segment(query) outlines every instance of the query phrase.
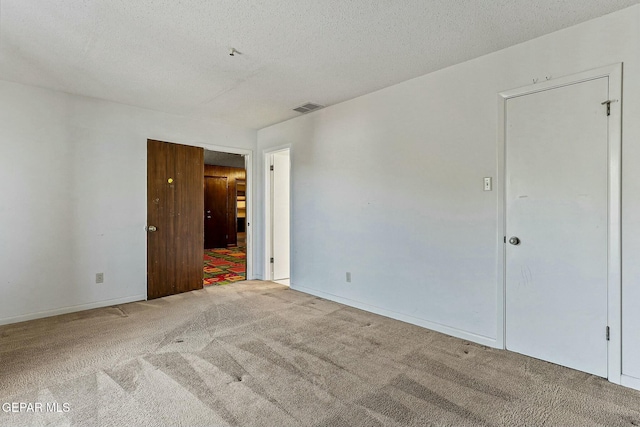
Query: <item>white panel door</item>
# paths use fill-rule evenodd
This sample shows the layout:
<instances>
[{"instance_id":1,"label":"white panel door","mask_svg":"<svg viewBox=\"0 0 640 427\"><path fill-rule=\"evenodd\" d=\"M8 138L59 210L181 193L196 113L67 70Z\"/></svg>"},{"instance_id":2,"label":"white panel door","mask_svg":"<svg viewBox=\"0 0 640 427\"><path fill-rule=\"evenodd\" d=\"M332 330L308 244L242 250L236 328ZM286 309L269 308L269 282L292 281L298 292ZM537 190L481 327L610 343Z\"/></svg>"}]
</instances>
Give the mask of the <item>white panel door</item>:
<instances>
[{"instance_id":1,"label":"white panel door","mask_svg":"<svg viewBox=\"0 0 640 427\"><path fill-rule=\"evenodd\" d=\"M596 79L508 99L506 115L506 174L505 191L506 221L506 347L510 350L603 377L607 377L607 279L608 135L606 107L600 104L608 98L608 77ZM520 244L509 243L511 237L519 238Z\"/></svg>"},{"instance_id":2,"label":"white panel door","mask_svg":"<svg viewBox=\"0 0 640 427\"><path fill-rule=\"evenodd\" d=\"M289 151L275 153L273 156L273 164L274 168L272 176L272 189L273 193L272 202L272 209L273 233L272 237L273 253L273 280L282 280L290 278L290 164Z\"/></svg>"}]
</instances>

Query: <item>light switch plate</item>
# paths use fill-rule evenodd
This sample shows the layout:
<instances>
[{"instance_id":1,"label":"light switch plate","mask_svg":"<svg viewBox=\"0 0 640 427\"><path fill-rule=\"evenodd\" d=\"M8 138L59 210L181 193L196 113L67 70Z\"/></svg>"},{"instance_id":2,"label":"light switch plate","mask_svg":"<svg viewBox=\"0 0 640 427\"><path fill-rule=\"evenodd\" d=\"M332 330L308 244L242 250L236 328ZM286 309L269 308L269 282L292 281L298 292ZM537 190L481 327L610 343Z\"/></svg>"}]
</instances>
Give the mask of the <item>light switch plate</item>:
<instances>
[{"instance_id":1,"label":"light switch plate","mask_svg":"<svg viewBox=\"0 0 640 427\"><path fill-rule=\"evenodd\" d=\"M490 177L484 177L484 191L492 191L492 178Z\"/></svg>"}]
</instances>

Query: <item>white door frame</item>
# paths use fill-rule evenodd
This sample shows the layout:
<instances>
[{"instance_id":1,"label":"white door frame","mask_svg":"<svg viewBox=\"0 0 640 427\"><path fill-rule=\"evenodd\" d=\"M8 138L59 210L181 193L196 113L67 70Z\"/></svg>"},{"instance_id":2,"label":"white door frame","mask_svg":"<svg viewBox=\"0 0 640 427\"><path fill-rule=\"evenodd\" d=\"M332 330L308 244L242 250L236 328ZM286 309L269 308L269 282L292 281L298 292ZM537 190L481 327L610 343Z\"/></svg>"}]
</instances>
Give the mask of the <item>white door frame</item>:
<instances>
[{"instance_id":1,"label":"white door frame","mask_svg":"<svg viewBox=\"0 0 640 427\"><path fill-rule=\"evenodd\" d=\"M288 151L291 157L291 144L288 144L280 146L274 147L263 151L263 165L265 189L264 198L264 280L273 280L273 272L270 260L272 255L272 221L271 223L272 202L273 194L272 196L271 173L270 168L273 155L282 152ZM290 220L289 224L290 234L290 246L291 244L291 226L293 213L290 208ZM292 276L291 267L292 263L291 260L293 256L290 251L290 279ZM290 206L292 206L292 192L290 191ZM290 178L289 185L291 190L292 185ZM290 176L291 178L291 168L290 170Z\"/></svg>"},{"instance_id":2,"label":"white door frame","mask_svg":"<svg viewBox=\"0 0 640 427\"><path fill-rule=\"evenodd\" d=\"M252 231L253 227L253 197L253 150L205 144L200 144L193 144L194 146L201 147L209 151L214 151L226 153L243 155L245 160L246 180L246 280L253 280L256 278L253 270L253 235Z\"/></svg>"},{"instance_id":3,"label":"white door frame","mask_svg":"<svg viewBox=\"0 0 640 427\"><path fill-rule=\"evenodd\" d=\"M621 148L622 63L611 65L499 93L498 100L497 183L498 218L497 253L497 303L498 313L496 346L505 349L506 315L506 279L505 275L506 259L505 240L506 210L505 165L507 103L508 99L608 76L609 92L608 100L612 100L608 125L608 274L607 294L608 324L610 330L610 340L608 344L608 378L611 382L621 384L622 356L621 328ZM603 104L603 114L606 114L606 106Z\"/></svg>"}]
</instances>

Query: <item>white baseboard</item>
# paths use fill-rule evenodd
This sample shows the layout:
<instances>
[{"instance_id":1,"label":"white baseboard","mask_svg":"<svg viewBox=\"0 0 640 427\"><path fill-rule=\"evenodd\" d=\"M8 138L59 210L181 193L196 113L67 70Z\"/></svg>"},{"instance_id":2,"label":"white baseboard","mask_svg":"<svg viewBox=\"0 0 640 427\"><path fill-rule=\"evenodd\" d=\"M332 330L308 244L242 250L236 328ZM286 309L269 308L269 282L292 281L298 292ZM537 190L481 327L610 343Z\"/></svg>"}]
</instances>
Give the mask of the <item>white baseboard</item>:
<instances>
[{"instance_id":1,"label":"white baseboard","mask_svg":"<svg viewBox=\"0 0 640 427\"><path fill-rule=\"evenodd\" d=\"M65 307L21 315L12 317L0 318L0 325L4 325L32 320L59 315L98 308L127 303L146 300L146 294L115 299L105 300L97 302Z\"/></svg>"},{"instance_id":2,"label":"white baseboard","mask_svg":"<svg viewBox=\"0 0 640 427\"><path fill-rule=\"evenodd\" d=\"M396 312L388 310L357 301L313 289L294 285L291 285L291 289L306 293L344 304L353 307L422 327L438 332L483 345L494 348L499 348L496 338L491 338L455 328Z\"/></svg>"},{"instance_id":3,"label":"white baseboard","mask_svg":"<svg viewBox=\"0 0 640 427\"><path fill-rule=\"evenodd\" d=\"M632 388L638 390L640 390L640 378L637 378L629 376L623 374L622 376L621 374L621 380L620 384L626 387Z\"/></svg>"}]
</instances>

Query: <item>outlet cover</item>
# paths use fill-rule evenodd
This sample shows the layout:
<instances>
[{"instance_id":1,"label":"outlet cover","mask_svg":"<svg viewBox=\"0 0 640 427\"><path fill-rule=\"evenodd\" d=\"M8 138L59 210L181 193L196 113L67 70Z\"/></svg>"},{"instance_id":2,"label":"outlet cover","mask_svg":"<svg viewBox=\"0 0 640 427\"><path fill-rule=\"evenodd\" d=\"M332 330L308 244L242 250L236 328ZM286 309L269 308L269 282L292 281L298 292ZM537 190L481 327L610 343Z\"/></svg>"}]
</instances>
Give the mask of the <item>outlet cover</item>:
<instances>
[{"instance_id":1,"label":"outlet cover","mask_svg":"<svg viewBox=\"0 0 640 427\"><path fill-rule=\"evenodd\" d=\"M96 273L96 278L95 282L98 284L100 283L104 283L104 273Z\"/></svg>"}]
</instances>

